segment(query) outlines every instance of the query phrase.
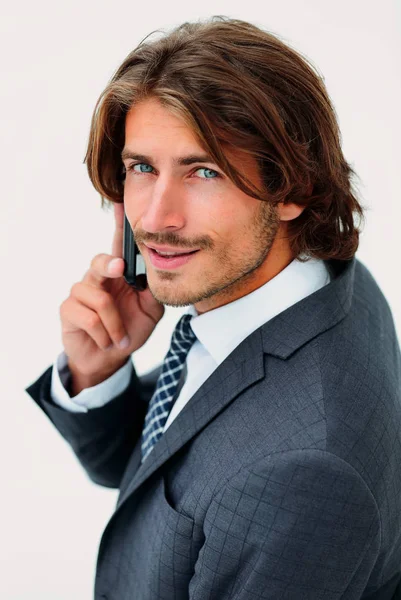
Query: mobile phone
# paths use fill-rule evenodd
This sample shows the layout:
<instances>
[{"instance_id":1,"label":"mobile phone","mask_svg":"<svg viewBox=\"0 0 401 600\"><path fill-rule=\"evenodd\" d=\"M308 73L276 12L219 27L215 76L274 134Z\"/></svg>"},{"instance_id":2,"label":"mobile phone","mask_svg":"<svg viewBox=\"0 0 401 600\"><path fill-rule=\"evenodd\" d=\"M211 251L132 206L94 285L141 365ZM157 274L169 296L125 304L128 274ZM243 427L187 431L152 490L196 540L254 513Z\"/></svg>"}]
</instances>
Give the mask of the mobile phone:
<instances>
[{"instance_id":1,"label":"mobile phone","mask_svg":"<svg viewBox=\"0 0 401 600\"><path fill-rule=\"evenodd\" d=\"M135 241L133 232L124 210L123 248L123 258L125 265L124 271L123 273L125 281L131 286L139 291L146 289L147 285L146 267L145 262L141 254Z\"/></svg>"}]
</instances>

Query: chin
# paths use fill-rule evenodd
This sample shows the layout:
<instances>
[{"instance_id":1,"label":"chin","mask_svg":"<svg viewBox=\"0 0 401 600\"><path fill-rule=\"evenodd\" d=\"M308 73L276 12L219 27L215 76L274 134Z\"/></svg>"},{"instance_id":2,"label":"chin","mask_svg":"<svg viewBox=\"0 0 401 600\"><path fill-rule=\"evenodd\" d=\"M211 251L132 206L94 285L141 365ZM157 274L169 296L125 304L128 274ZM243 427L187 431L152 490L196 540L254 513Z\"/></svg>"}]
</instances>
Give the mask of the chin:
<instances>
[{"instance_id":1,"label":"chin","mask_svg":"<svg viewBox=\"0 0 401 600\"><path fill-rule=\"evenodd\" d=\"M186 289L177 289L183 285L179 286L173 281L162 282L158 281L154 282L148 276L148 285L152 294L157 301L167 306L178 307L187 306L192 304L191 294Z\"/></svg>"}]
</instances>

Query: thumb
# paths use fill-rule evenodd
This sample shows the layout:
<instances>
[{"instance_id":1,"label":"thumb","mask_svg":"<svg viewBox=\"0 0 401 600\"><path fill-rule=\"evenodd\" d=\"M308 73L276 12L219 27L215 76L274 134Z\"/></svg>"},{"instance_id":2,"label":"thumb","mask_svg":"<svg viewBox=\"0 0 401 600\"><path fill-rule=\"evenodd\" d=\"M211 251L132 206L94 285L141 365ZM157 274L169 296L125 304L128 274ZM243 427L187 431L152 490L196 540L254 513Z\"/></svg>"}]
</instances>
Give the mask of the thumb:
<instances>
[{"instance_id":1,"label":"thumb","mask_svg":"<svg viewBox=\"0 0 401 600\"><path fill-rule=\"evenodd\" d=\"M119 203L115 202L113 204L115 223L115 227L113 239L112 244L112 255L115 257L123 257L123 236L125 213L124 206L123 202Z\"/></svg>"}]
</instances>

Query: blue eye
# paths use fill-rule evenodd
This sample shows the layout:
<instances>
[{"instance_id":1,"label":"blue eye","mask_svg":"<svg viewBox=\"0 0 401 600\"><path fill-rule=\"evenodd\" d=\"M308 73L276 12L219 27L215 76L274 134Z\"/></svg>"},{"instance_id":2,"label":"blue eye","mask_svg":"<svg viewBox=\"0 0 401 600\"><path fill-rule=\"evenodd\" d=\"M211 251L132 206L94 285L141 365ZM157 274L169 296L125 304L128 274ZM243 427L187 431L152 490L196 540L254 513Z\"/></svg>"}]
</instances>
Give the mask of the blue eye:
<instances>
[{"instance_id":1,"label":"blue eye","mask_svg":"<svg viewBox=\"0 0 401 600\"><path fill-rule=\"evenodd\" d=\"M145 163L137 163L133 164L128 168L133 171L135 166L139 166L142 167L142 166L146 167L151 170L152 168L151 166ZM141 168L140 172L151 172L148 170L142 170Z\"/></svg>"},{"instance_id":2,"label":"blue eye","mask_svg":"<svg viewBox=\"0 0 401 600\"><path fill-rule=\"evenodd\" d=\"M219 177L219 174L215 171L211 169L207 168L200 168L196 170L199 171L206 171L215 175L213 177L209 177L207 176L204 178L209 179Z\"/></svg>"}]
</instances>

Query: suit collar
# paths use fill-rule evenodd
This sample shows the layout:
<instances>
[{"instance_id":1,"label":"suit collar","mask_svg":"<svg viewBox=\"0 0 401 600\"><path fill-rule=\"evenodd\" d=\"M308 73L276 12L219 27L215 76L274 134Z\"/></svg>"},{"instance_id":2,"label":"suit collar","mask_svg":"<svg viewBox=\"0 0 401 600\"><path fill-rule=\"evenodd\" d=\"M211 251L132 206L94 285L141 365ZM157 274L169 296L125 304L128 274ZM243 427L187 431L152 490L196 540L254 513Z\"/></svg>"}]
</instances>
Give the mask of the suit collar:
<instances>
[{"instance_id":1,"label":"suit collar","mask_svg":"<svg viewBox=\"0 0 401 600\"><path fill-rule=\"evenodd\" d=\"M346 316L350 309L352 300L355 269L358 260L354 257L347 261L330 260L325 262L332 276L332 282L282 312L261 327L264 352L285 360L303 345L321 333L334 326Z\"/></svg>"},{"instance_id":2,"label":"suit collar","mask_svg":"<svg viewBox=\"0 0 401 600\"><path fill-rule=\"evenodd\" d=\"M323 260L303 256L309 259L305 262L301 262L297 259L293 260L273 278L251 292L235 300L199 315L193 305L188 307L187 312L193 315L191 326L197 337L196 341L188 356L189 365L193 355L198 357L201 352L208 354L213 360L216 367L220 365L232 351L236 347L253 332L282 312L330 282L330 276L327 265Z\"/></svg>"}]
</instances>

